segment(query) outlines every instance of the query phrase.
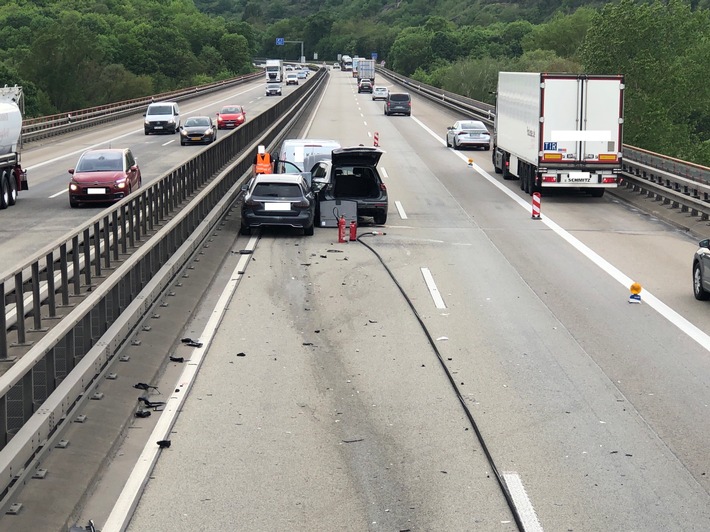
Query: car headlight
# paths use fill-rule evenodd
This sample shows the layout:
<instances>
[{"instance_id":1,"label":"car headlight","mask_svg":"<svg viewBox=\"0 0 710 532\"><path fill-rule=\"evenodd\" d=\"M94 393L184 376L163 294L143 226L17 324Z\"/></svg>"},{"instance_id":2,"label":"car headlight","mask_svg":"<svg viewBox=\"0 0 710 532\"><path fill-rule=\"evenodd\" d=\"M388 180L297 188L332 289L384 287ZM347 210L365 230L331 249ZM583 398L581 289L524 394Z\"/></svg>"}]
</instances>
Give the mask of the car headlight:
<instances>
[{"instance_id":1,"label":"car headlight","mask_svg":"<svg viewBox=\"0 0 710 532\"><path fill-rule=\"evenodd\" d=\"M202 134L207 135L211 135L213 131L214 130L210 127L211 128L206 129L204 133Z\"/></svg>"},{"instance_id":2,"label":"car headlight","mask_svg":"<svg viewBox=\"0 0 710 532\"><path fill-rule=\"evenodd\" d=\"M71 182L70 181L69 187L70 191L77 191L79 190L79 186L77 183Z\"/></svg>"},{"instance_id":3,"label":"car headlight","mask_svg":"<svg viewBox=\"0 0 710 532\"><path fill-rule=\"evenodd\" d=\"M175 124L175 120L176 119L172 118L168 120L168 123L173 124Z\"/></svg>"},{"instance_id":4,"label":"car headlight","mask_svg":"<svg viewBox=\"0 0 710 532\"><path fill-rule=\"evenodd\" d=\"M124 189L126 187L126 183L125 180L118 180L120 181L116 181L115 184L116 188L120 189Z\"/></svg>"},{"instance_id":5,"label":"car headlight","mask_svg":"<svg viewBox=\"0 0 710 532\"><path fill-rule=\"evenodd\" d=\"M180 129L180 135L183 136L187 136L188 134L186 130L182 129L181 131Z\"/></svg>"},{"instance_id":6,"label":"car headlight","mask_svg":"<svg viewBox=\"0 0 710 532\"><path fill-rule=\"evenodd\" d=\"M145 125L150 125L150 121L147 119L145 119L144 122Z\"/></svg>"}]
</instances>

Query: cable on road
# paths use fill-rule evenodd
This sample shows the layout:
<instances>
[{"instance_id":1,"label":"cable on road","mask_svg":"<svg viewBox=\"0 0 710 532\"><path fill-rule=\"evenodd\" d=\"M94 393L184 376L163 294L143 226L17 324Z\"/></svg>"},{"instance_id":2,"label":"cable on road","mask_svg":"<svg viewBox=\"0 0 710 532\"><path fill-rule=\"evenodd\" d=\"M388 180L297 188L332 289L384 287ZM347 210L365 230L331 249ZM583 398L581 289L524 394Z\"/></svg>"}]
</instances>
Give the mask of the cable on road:
<instances>
[{"instance_id":1,"label":"cable on road","mask_svg":"<svg viewBox=\"0 0 710 532\"><path fill-rule=\"evenodd\" d=\"M359 234L357 240L375 255L386 271L404 298L424 333L438 360L441 367L445 373L472 428L491 468L519 530L524 532L525 528L512 497L478 426L455 380L436 345L435 341L408 295L379 253L371 246L362 240L362 237L369 236L383 235L387 234L379 231L373 231Z\"/></svg>"}]
</instances>

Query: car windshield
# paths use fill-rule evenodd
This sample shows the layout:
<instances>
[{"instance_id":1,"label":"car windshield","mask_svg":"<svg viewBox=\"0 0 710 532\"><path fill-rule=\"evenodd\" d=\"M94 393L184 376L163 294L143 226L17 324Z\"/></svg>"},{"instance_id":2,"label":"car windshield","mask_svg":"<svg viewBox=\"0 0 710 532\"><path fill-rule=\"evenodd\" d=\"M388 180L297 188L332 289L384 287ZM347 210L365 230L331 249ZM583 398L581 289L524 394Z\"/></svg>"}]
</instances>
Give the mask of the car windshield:
<instances>
[{"instance_id":1,"label":"car windshield","mask_svg":"<svg viewBox=\"0 0 710 532\"><path fill-rule=\"evenodd\" d=\"M407 101L410 99L408 94L390 94L390 100L395 101Z\"/></svg>"},{"instance_id":2,"label":"car windshield","mask_svg":"<svg viewBox=\"0 0 710 532\"><path fill-rule=\"evenodd\" d=\"M228 106L230 107L225 107L221 110L221 114L231 114L240 113L241 111L242 110L238 107L234 106Z\"/></svg>"},{"instance_id":3,"label":"car windshield","mask_svg":"<svg viewBox=\"0 0 710 532\"><path fill-rule=\"evenodd\" d=\"M119 152L117 153L93 153L84 155L79 162L75 171L78 172L91 172L114 171L119 171L123 170L123 154Z\"/></svg>"},{"instance_id":4,"label":"car windshield","mask_svg":"<svg viewBox=\"0 0 710 532\"><path fill-rule=\"evenodd\" d=\"M299 185L294 183L257 183L253 192L253 196L279 198L289 198L289 199L302 197L301 189Z\"/></svg>"},{"instance_id":5,"label":"car windshield","mask_svg":"<svg viewBox=\"0 0 710 532\"><path fill-rule=\"evenodd\" d=\"M148 115L172 115L172 107L169 105L154 105L150 106L147 112Z\"/></svg>"},{"instance_id":6,"label":"car windshield","mask_svg":"<svg viewBox=\"0 0 710 532\"><path fill-rule=\"evenodd\" d=\"M203 126L208 127L210 126L210 122L209 118L205 117L191 117L186 120L185 125L186 127L190 127Z\"/></svg>"}]
</instances>

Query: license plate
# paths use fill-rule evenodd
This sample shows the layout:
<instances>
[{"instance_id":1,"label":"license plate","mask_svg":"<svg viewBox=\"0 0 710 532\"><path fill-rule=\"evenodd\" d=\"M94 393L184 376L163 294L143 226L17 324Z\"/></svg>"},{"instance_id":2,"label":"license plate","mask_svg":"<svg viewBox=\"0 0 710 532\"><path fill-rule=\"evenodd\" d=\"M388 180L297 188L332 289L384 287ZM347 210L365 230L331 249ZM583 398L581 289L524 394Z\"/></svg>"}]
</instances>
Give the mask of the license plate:
<instances>
[{"instance_id":1,"label":"license plate","mask_svg":"<svg viewBox=\"0 0 710 532\"><path fill-rule=\"evenodd\" d=\"M190 140L195 141L199 141L202 139L199 137L191 137Z\"/></svg>"},{"instance_id":2,"label":"license plate","mask_svg":"<svg viewBox=\"0 0 710 532\"><path fill-rule=\"evenodd\" d=\"M106 192L105 188L88 188L87 190L87 194L92 195L102 195L106 193Z\"/></svg>"},{"instance_id":3,"label":"license plate","mask_svg":"<svg viewBox=\"0 0 710 532\"><path fill-rule=\"evenodd\" d=\"M271 211L287 211L291 210L291 205L287 202L283 203L264 203L264 210Z\"/></svg>"},{"instance_id":4,"label":"license plate","mask_svg":"<svg viewBox=\"0 0 710 532\"><path fill-rule=\"evenodd\" d=\"M154 126L154 129L163 129L163 126Z\"/></svg>"}]
</instances>

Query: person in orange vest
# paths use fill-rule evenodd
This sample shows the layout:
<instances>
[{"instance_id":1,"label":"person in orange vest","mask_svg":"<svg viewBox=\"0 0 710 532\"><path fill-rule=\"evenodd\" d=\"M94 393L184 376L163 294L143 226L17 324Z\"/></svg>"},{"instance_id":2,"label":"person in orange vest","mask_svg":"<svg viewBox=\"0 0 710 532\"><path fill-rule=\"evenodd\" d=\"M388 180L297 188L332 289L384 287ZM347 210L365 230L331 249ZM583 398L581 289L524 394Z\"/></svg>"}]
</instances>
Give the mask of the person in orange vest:
<instances>
[{"instance_id":1,"label":"person in orange vest","mask_svg":"<svg viewBox=\"0 0 710 532\"><path fill-rule=\"evenodd\" d=\"M254 162L254 175L263 174L269 174L273 173L273 162L269 153L265 149L264 145L259 145L258 150Z\"/></svg>"}]
</instances>

